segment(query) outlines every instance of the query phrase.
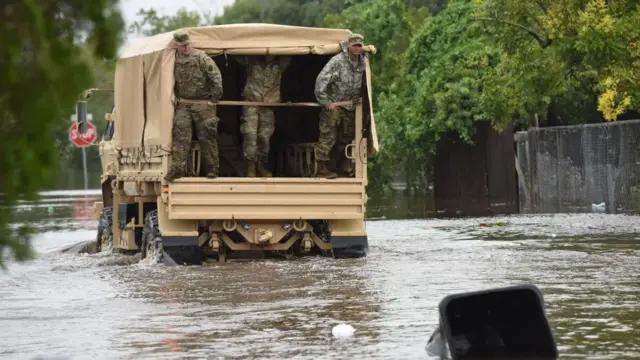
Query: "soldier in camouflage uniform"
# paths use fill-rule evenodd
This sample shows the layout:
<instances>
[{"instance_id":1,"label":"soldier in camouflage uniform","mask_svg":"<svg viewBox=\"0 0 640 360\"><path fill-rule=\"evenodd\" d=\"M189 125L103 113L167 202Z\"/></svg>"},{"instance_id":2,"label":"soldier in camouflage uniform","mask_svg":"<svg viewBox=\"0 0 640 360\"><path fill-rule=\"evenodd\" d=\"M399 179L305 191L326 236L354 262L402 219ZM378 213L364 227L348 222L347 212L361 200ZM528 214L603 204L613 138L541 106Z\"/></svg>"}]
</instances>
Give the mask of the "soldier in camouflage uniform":
<instances>
[{"instance_id":1,"label":"soldier in camouflage uniform","mask_svg":"<svg viewBox=\"0 0 640 360\"><path fill-rule=\"evenodd\" d=\"M219 163L217 139L217 128L219 119L217 118L214 104L222 97L222 77L219 69L213 60L203 51L191 48L188 33L179 30L174 35L173 40L178 49L176 56L174 71L175 81L175 94L178 100L174 115L172 154L172 166L165 178L168 182L186 175L187 171L187 158L192 138L192 123L194 123L200 146L201 163L207 177L214 178L219 175ZM188 100L201 100L208 101L208 103L189 103Z\"/></svg>"},{"instance_id":2,"label":"soldier in camouflage uniform","mask_svg":"<svg viewBox=\"0 0 640 360\"><path fill-rule=\"evenodd\" d=\"M270 141L275 129L275 120L273 110L267 107L257 107L245 106L243 110L241 130L244 137L243 144L243 155L247 162L247 177L256 177L256 169L260 177L272 177L272 175L266 168L270 145ZM281 77L290 62L291 58L287 56L277 58L271 54L264 57L251 57L245 56L235 57L236 60L247 68L247 80L243 92L244 101L269 102L280 102L280 94Z\"/></svg>"},{"instance_id":3,"label":"soldier in camouflage uniform","mask_svg":"<svg viewBox=\"0 0 640 360\"><path fill-rule=\"evenodd\" d=\"M342 52L332 57L317 77L315 85L315 93L317 100L322 106L319 125L320 134L319 139L315 147L315 156L317 164L317 177L337 178L337 173L332 172L329 168L330 155L337 141L338 151L338 156L343 159L345 146L352 142L355 136L355 103L361 97L362 79L365 68L362 52L363 36L358 34L351 34L346 43L341 42ZM340 107L332 103L353 100L354 104Z\"/></svg>"}]
</instances>

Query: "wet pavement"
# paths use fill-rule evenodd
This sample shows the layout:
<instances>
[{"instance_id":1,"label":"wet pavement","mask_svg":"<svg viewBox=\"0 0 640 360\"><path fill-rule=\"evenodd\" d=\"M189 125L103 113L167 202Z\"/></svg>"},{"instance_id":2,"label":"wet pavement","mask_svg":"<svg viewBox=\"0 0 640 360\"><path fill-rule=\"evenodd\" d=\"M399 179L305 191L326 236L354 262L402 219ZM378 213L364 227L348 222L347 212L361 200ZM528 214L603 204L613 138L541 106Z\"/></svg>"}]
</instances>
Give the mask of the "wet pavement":
<instances>
[{"instance_id":1,"label":"wet pavement","mask_svg":"<svg viewBox=\"0 0 640 360\"><path fill-rule=\"evenodd\" d=\"M200 267L170 267L140 263L136 257L60 253L67 246L96 238L96 221L81 221L82 192L48 193L42 205L23 204L16 211L20 222L33 224L41 232L33 241L39 258L24 264L9 263L7 272L0 272L0 358L16 359L53 358L82 359L176 358L296 359L429 359L424 346L438 322L437 304L447 294L533 282L543 291L549 317L562 358L615 359L640 359L640 282L640 235L640 217L599 214L500 217L448 220L375 220L367 223L371 249L368 258L352 260L315 258L210 264ZM353 338L332 340L331 328L344 321L357 329ZM384 208L372 209L378 219L384 216Z\"/></svg>"}]
</instances>

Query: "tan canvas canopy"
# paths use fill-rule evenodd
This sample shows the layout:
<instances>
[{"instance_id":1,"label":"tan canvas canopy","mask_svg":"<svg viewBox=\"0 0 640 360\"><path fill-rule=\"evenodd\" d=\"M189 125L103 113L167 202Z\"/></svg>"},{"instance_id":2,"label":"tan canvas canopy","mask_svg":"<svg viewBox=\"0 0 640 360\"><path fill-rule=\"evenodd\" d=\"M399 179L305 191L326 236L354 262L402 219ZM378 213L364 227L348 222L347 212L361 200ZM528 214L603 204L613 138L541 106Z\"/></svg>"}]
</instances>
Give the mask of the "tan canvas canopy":
<instances>
[{"instance_id":1,"label":"tan canvas canopy","mask_svg":"<svg viewBox=\"0 0 640 360\"><path fill-rule=\"evenodd\" d=\"M170 149L171 143L174 108L174 76L173 70L176 51L172 44L173 31L135 40L123 50L117 63L115 79L115 104L116 114L114 142L116 147L123 149L143 147L147 149L152 148ZM347 39L350 30L299 27L267 24L234 24L230 25L209 26L183 29L188 33L193 47L214 54L233 54L256 55L266 54L281 55L301 55L308 54L329 55L341 52L339 42ZM369 142L369 154L375 153L379 147L371 108L371 138ZM370 70L367 65L367 80L370 90ZM366 46L365 51L376 51L372 46Z\"/></svg>"}]
</instances>

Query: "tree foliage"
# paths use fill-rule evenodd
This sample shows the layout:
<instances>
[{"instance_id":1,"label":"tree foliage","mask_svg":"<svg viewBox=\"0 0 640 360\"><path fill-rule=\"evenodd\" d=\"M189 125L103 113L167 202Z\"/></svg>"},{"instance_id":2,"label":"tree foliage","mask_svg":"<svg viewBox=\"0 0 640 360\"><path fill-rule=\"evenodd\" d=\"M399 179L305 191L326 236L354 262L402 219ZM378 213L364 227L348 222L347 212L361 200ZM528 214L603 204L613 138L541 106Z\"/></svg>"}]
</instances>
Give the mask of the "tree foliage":
<instances>
[{"instance_id":1,"label":"tree foliage","mask_svg":"<svg viewBox=\"0 0 640 360\"><path fill-rule=\"evenodd\" d=\"M39 190L55 181L56 159L55 132L66 119L81 91L92 85L93 78L91 66L93 57L110 58L114 56L121 39L122 19L115 0L97 0L89 2L80 0L62 0L42 2L23 0L4 1L0 15L0 33L5 55L0 58L0 108L2 132L0 136L0 261L9 253L19 260L28 259L32 254L29 239L32 231L26 226L13 225L12 207L22 200L36 200Z\"/></svg>"},{"instance_id":2,"label":"tree foliage","mask_svg":"<svg viewBox=\"0 0 640 360\"><path fill-rule=\"evenodd\" d=\"M640 51L637 44L640 34L640 3L636 0L618 0L614 1L596 0L538 0L529 2L513 0L476 0L478 20L490 22L499 32L496 41L508 56L515 56L505 67L513 69L526 67L525 62L547 65L527 69L526 80L519 83L534 87L541 104L536 111L541 112L551 109L552 115L567 119L569 123L589 121L594 104L604 120L615 120L630 110L638 109L640 92ZM577 119L570 113L564 115L561 107L553 106L560 102L574 109L576 105L588 105L589 114L579 114L587 118ZM550 80L546 66L550 66L556 71ZM577 100L572 105L566 94L570 94ZM518 55L527 56L521 59Z\"/></svg>"},{"instance_id":3,"label":"tree foliage","mask_svg":"<svg viewBox=\"0 0 640 360\"><path fill-rule=\"evenodd\" d=\"M214 19L214 24L249 23L271 23L285 25L318 27L322 25L325 16L329 14L340 13L348 4L343 0L271 0L267 1L251 0L237 0L230 6L225 7L223 14Z\"/></svg>"},{"instance_id":4,"label":"tree foliage","mask_svg":"<svg viewBox=\"0 0 640 360\"><path fill-rule=\"evenodd\" d=\"M237 0L231 5L225 7L222 15L215 17L214 22L216 24L247 23L258 23L269 22L266 20L265 7L257 0Z\"/></svg>"},{"instance_id":5,"label":"tree foliage","mask_svg":"<svg viewBox=\"0 0 640 360\"><path fill-rule=\"evenodd\" d=\"M378 79L376 112L382 147L381 160L387 165L404 163L406 172L418 179L430 166L430 160L442 133L456 133L463 141L471 142L477 122L490 122L498 131L511 121L523 127L532 116L538 115L549 125L571 124L618 119L638 109L638 39L640 7L637 1L567 0L563 1L539 0L528 2L512 0L450 0L445 9L427 19L421 27L407 31L406 22L395 22L398 32L411 34L409 46L395 58L394 70L386 74L389 64L377 63ZM385 24L393 21L397 13L389 8L392 0L376 0L356 4L344 11L341 18L348 19L351 11L366 24L374 23L368 16L376 6L386 7L388 14L383 22L375 23L376 43L382 53L396 49L397 42L389 41ZM345 23L352 27L357 21ZM376 61L385 62L384 56Z\"/></svg>"},{"instance_id":6,"label":"tree foliage","mask_svg":"<svg viewBox=\"0 0 640 360\"><path fill-rule=\"evenodd\" d=\"M142 18L130 25L128 29L128 33L150 36L179 29L185 27L193 27L210 24L212 20L210 13L205 13L202 15L196 11L189 11L185 8L180 8L175 15L159 15L155 9L140 9L136 15Z\"/></svg>"}]
</instances>

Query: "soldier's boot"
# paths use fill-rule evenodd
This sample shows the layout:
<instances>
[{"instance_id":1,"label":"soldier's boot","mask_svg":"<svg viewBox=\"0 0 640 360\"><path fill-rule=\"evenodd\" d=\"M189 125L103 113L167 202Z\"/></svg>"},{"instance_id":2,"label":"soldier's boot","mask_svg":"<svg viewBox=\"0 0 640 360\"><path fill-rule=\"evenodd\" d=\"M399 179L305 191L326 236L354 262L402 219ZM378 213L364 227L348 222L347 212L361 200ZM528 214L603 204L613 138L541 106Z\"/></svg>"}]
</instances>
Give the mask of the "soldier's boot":
<instances>
[{"instance_id":1,"label":"soldier's boot","mask_svg":"<svg viewBox=\"0 0 640 360\"><path fill-rule=\"evenodd\" d=\"M211 179L216 178L219 176L219 170L217 169L213 169L213 170L208 173L207 173L206 177Z\"/></svg>"},{"instance_id":2,"label":"soldier's boot","mask_svg":"<svg viewBox=\"0 0 640 360\"><path fill-rule=\"evenodd\" d=\"M257 168L258 174L262 177L272 177L272 173L267 170L262 161L259 161L257 164Z\"/></svg>"},{"instance_id":3,"label":"soldier's boot","mask_svg":"<svg viewBox=\"0 0 640 360\"><path fill-rule=\"evenodd\" d=\"M323 161L318 161L317 164L317 177L321 177L329 179L333 179L337 178L337 174L329 170L328 163L329 162Z\"/></svg>"},{"instance_id":4,"label":"soldier's boot","mask_svg":"<svg viewBox=\"0 0 640 360\"><path fill-rule=\"evenodd\" d=\"M247 177L256 177L256 162L254 161L247 161Z\"/></svg>"},{"instance_id":5,"label":"soldier's boot","mask_svg":"<svg viewBox=\"0 0 640 360\"><path fill-rule=\"evenodd\" d=\"M183 173L182 175L180 172L173 168L172 167L166 175L164 179L170 182L176 179L183 177Z\"/></svg>"}]
</instances>

